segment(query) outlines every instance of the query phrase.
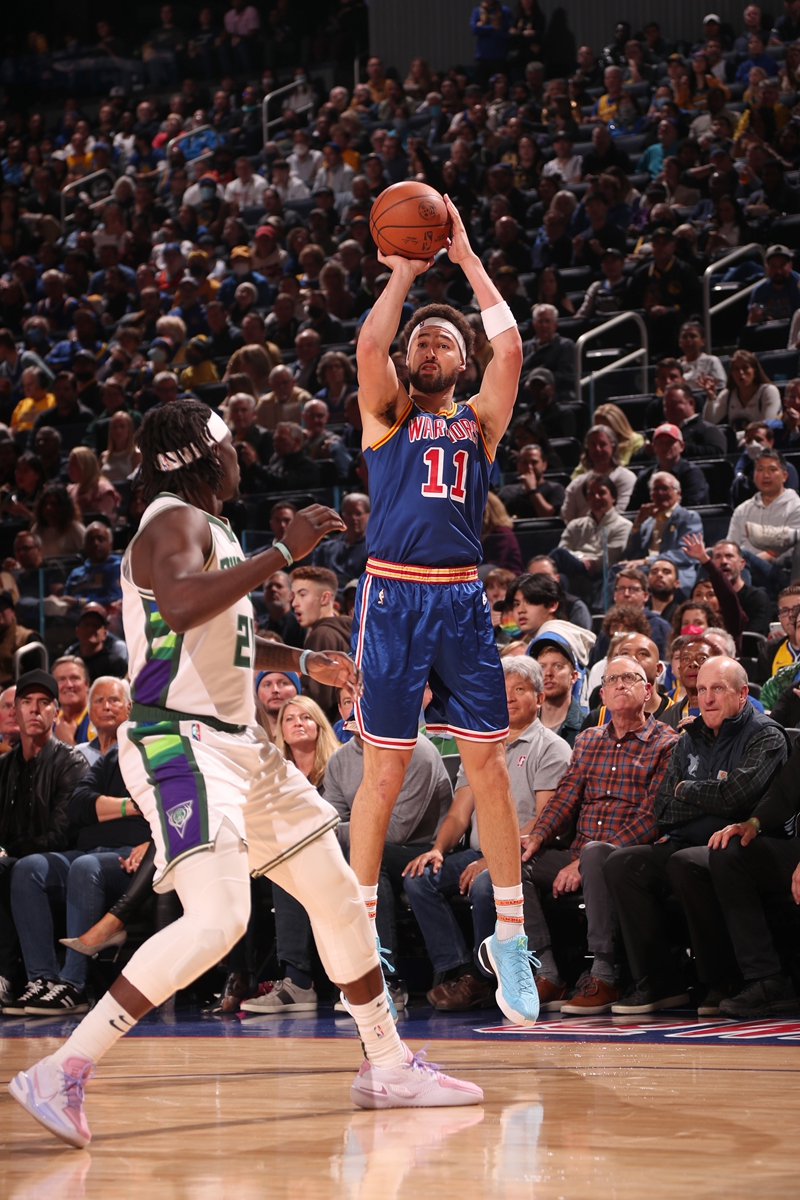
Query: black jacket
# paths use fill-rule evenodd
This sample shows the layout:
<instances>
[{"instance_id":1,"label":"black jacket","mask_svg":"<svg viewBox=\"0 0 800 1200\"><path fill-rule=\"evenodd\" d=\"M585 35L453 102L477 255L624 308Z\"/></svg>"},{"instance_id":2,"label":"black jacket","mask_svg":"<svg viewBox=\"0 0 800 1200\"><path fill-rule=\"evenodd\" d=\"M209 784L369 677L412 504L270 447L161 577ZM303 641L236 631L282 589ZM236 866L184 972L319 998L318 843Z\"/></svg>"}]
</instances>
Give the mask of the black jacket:
<instances>
[{"instance_id":1,"label":"black jacket","mask_svg":"<svg viewBox=\"0 0 800 1200\"><path fill-rule=\"evenodd\" d=\"M76 849L91 850L99 846L120 847L140 844L149 840L151 835L150 824L133 810L131 815L101 822L97 820L96 803L99 796L128 797L129 793L120 772L118 746L114 745L94 764L77 784L68 802L67 813L70 824L78 828Z\"/></svg>"},{"instance_id":2,"label":"black jacket","mask_svg":"<svg viewBox=\"0 0 800 1200\"><path fill-rule=\"evenodd\" d=\"M24 761L20 744L0 759L0 844L14 858L29 854L63 850L69 846L68 802L77 783L88 770L88 763L79 751L51 736L32 761L29 792L27 796L17 796L17 786ZM14 809L20 803L28 805L26 813L22 814L23 833L13 836L12 830L20 823L20 816Z\"/></svg>"}]
</instances>

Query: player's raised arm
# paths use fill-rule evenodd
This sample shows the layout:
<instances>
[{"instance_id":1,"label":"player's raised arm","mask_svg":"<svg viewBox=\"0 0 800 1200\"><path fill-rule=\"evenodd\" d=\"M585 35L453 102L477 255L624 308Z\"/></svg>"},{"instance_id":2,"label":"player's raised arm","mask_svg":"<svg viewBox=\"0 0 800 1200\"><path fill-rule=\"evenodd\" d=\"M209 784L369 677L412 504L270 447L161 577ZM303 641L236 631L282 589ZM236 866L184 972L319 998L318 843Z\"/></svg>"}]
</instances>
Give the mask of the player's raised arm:
<instances>
[{"instance_id":1,"label":"player's raised arm","mask_svg":"<svg viewBox=\"0 0 800 1200\"><path fill-rule=\"evenodd\" d=\"M448 249L450 259L461 266L479 303L487 336L491 341L493 356L486 369L475 405L480 418L485 440L493 453L509 424L517 394L522 363L522 342L516 322L503 298L489 277L482 263L470 245L467 234L459 213L449 196L444 197L453 223L451 243Z\"/></svg>"},{"instance_id":2,"label":"player's raised arm","mask_svg":"<svg viewBox=\"0 0 800 1200\"><path fill-rule=\"evenodd\" d=\"M378 260L391 270L391 277L385 289L370 311L360 331L357 346L357 359L359 390L359 404L363 418L372 417L389 426L393 425L398 392L398 380L390 355L390 346L397 333L403 306L410 287L416 277L430 268L431 261L413 260L398 256L385 256L379 252Z\"/></svg>"}]
</instances>

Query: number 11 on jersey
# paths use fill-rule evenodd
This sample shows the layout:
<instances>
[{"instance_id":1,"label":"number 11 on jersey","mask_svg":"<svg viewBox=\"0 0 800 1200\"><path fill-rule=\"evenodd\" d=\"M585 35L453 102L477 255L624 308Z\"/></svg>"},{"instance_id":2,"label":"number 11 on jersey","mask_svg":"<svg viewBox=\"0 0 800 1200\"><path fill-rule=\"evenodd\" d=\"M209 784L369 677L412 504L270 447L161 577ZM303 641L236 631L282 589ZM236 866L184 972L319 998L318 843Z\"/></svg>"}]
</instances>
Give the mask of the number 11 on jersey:
<instances>
[{"instance_id":1,"label":"number 11 on jersey","mask_svg":"<svg viewBox=\"0 0 800 1200\"><path fill-rule=\"evenodd\" d=\"M422 456L428 470L427 480L421 486L422 495L433 498L445 498L449 496L453 501L464 503L466 496L466 481L469 458L468 453L465 449L457 450L452 457L455 470L455 481L450 487L444 481L444 449L440 447L430 447Z\"/></svg>"}]
</instances>

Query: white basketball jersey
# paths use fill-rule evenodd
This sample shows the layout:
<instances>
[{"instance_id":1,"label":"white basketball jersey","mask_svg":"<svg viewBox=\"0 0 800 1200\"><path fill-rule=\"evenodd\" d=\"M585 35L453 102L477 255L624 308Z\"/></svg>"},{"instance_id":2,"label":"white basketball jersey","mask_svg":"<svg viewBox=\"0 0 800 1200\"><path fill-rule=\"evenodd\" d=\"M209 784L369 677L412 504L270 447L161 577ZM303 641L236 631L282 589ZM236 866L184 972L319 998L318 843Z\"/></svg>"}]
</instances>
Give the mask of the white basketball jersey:
<instances>
[{"instance_id":1,"label":"white basketball jersey","mask_svg":"<svg viewBox=\"0 0 800 1200\"><path fill-rule=\"evenodd\" d=\"M253 608L247 595L221 614L180 635L171 630L159 612L154 593L137 587L132 578L131 552L135 537L124 554L121 570L123 624L128 648L133 701L136 705L239 726L255 724L254 669L255 646ZM223 570L245 559L243 552L227 521L205 513L213 543L204 570ZM192 507L178 496L162 493L147 507L140 524L140 532L163 512L174 507Z\"/></svg>"}]
</instances>

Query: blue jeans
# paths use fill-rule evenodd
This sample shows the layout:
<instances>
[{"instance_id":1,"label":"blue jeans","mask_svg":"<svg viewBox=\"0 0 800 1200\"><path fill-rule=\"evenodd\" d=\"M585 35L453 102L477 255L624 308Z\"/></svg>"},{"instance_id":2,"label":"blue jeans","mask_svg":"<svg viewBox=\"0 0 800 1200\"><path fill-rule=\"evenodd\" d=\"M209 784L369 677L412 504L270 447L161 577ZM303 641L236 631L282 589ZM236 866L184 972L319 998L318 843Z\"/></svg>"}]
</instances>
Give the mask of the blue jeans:
<instances>
[{"instance_id":1,"label":"blue jeans","mask_svg":"<svg viewBox=\"0 0 800 1200\"><path fill-rule=\"evenodd\" d=\"M119 859L128 857L133 847L100 848L90 852L76 850L27 856L16 863L11 879L11 907L20 942L28 980L40 978L70 983L80 991L84 990L90 959L72 950L67 950L64 970L59 970L56 952L52 907L66 905L68 937L79 936L92 926L126 890L131 877L121 868Z\"/></svg>"},{"instance_id":2,"label":"blue jeans","mask_svg":"<svg viewBox=\"0 0 800 1200\"><path fill-rule=\"evenodd\" d=\"M405 877L404 886L413 912L423 934L427 950L437 974L470 964L478 964L477 951L482 941L494 933L496 918L493 890L488 870L481 871L474 879L470 893L474 934L474 954L468 950L448 899L457 895L460 875L466 867L481 857L480 852L471 849L447 855L437 875L427 866L421 876Z\"/></svg>"}]
</instances>

